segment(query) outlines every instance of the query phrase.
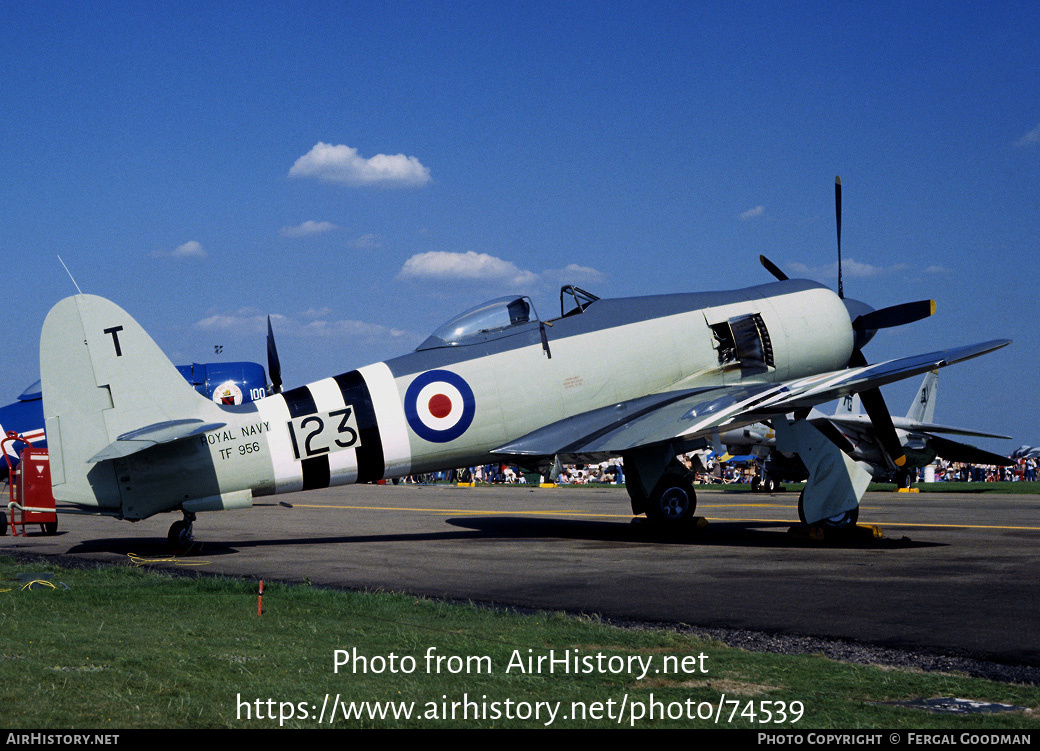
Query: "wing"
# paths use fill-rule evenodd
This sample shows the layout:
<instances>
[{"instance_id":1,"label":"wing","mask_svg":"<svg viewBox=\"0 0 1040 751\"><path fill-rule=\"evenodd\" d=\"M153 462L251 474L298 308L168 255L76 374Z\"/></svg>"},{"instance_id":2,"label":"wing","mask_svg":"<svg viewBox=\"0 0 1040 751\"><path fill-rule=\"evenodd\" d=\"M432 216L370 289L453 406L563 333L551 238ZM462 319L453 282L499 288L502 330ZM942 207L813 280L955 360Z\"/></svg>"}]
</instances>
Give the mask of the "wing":
<instances>
[{"instance_id":1,"label":"wing","mask_svg":"<svg viewBox=\"0 0 1040 751\"><path fill-rule=\"evenodd\" d=\"M928 441L931 448L935 450L938 456L949 461L980 465L990 465L1009 466L1015 464L1015 460L993 453L984 450L971 445L932 435L928 435Z\"/></svg>"},{"instance_id":2,"label":"wing","mask_svg":"<svg viewBox=\"0 0 1040 751\"><path fill-rule=\"evenodd\" d=\"M892 421L895 428L909 432L949 434L974 437L1010 440L1010 436L970 429L923 422L903 417L893 416ZM861 414L852 414L848 415L829 415L811 418L812 423L827 421L833 424L841 430L864 438L871 439L875 436L876 432L868 416Z\"/></svg>"},{"instance_id":3,"label":"wing","mask_svg":"<svg viewBox=\"0 0 1040 751\"><path fill-rule=\"evenodd\" d=\"M560 456L573 459L620 453L640 447L669 442L687 442L709 436L723 428L734 428L797 411L985 354L1007 345L1009 340L994 341L893 360L873 365L831 372L780 383L712 387L654 394L591 411L553 423L498 448L492 453L520 457Z\"/></svg>"},{"instance_id":4,"label":"wing","mask_svg":"<svg viewBox=\"0 0 1040 751\"><path fill-rule=\"evenodd\" d=\"M929 423L913 423L904 419L893 418L895 427L915 432L938 433L975 437L1010 440L1011 436L1004 435L969 429L953 427Z\"/></svg>"}]
</instances>

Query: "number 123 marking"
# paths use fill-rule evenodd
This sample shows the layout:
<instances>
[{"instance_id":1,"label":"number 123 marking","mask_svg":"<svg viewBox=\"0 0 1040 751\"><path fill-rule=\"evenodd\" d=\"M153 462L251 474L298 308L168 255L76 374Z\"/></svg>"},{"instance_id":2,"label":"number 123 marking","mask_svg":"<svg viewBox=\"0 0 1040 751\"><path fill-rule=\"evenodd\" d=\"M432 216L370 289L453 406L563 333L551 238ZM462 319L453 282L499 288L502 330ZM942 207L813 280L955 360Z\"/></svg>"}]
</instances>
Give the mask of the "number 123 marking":
<instances>
[{"instance_id":1,"label":"number 123 marking","mask_svg":"<svg viewBox=\"0 0 1040 751\"><path fill-rule=\"evenodd\" d=\"M349 448L355 448L361 445L356 418L351 405L331 412L312 414L290 420L287 424L296 460L305 459Z\"/></svg>"}]
</instances>

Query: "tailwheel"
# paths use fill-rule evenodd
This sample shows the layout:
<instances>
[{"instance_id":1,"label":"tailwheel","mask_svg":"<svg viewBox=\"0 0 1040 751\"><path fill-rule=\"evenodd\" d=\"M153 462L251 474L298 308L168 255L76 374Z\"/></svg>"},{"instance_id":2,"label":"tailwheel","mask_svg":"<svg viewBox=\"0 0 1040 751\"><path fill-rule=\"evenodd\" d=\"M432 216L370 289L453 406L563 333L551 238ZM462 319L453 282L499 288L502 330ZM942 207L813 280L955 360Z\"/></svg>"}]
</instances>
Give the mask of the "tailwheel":
<instances>
[{"instance_id":1,"label":"tailwheel","mask_svg":"<svg viewBox=\"0 0 1040 751\"><path fill-rule=\"evenodd\" d=\"M660 527L668 529L677 529L689 525L694 518L696 507L696 498L692 483L689 479L676 475L665 475L652 494L646 509L647 516Z\"/></svg>"},{"instance_id":2,"label":"tailwheel","mask_svg":"<svg viewBox=\"0 0 1040 751\"><path fill-rule=\"evenodd\" d=\"M854 529L858 521L859 508L858 506L850 510L845 511L833 516L814 522L812 526L816 526L835 531L844 530L849 530ZM799 493L798 508L799 518L802 524L809 526L804 511L804 490Z\"/></svg>"}]
</instances>

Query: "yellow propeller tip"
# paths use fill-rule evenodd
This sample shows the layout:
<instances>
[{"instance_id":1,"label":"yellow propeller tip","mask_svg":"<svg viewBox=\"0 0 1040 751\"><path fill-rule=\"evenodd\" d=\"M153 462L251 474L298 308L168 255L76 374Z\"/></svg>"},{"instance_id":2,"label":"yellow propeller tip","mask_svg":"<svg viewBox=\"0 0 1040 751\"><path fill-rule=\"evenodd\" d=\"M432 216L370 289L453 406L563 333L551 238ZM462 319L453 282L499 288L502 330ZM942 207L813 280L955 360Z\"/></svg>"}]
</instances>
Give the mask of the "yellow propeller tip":
<instances>
[{"instance_id":1,"label":"yellow propeller tip","mask_svg":"<svg viewBox=\"0 0 1040 751\"><path fill-rule=\"evenodd\" d=\"M930 311L929 315L934 315L936 311L936 301L931 299L930 304Z\"/></svg>"}]
</instances>

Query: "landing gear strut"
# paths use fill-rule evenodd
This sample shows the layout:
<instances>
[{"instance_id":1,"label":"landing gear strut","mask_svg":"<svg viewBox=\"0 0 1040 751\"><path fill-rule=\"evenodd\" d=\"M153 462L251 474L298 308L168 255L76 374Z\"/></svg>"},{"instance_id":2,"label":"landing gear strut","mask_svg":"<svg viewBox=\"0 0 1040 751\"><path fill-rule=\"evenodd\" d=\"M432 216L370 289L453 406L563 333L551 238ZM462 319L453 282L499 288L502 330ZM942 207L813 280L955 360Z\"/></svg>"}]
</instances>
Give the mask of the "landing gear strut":
<instances>
[{"instance_id":1,"label":"landing gear strut","mask_svg":"<svg viewBox=\"0 0 1040 751\"><path fill-rule=\"evenodd\" d=\"M194 513L184 512L184 518L180 521L174 523L170 527L167 538L167 543L169 548L175 550L183 550L190 546L194 540L193 533L193 523L196 517Z\"/></svg>"}]
</instances>

